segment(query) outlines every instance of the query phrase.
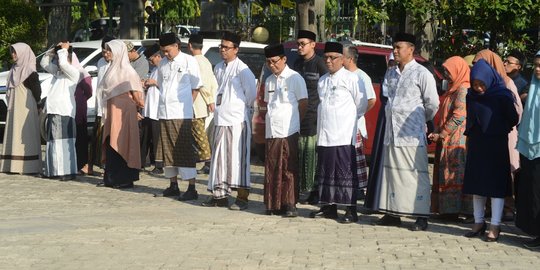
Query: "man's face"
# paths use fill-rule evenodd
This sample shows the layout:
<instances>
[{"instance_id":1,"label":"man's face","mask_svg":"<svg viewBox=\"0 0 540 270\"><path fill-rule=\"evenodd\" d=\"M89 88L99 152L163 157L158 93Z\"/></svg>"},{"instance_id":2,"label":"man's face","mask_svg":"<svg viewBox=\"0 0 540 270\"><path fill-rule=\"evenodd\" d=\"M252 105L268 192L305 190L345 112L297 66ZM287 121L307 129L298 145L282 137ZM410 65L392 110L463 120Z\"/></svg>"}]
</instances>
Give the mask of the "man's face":
<instances>
[{"instance_id":1,"label":"man's face","mask_svg":"<svg viewBox=\"0 0 540 270\"><path fill-rule=\"evenodd\" d=\"M332 74L336 72L343 67L343 55L335 52L328 52L324 54L323 59L330 73Z\"/></svg>"},{"instance_id":2,"label":"man's face","mask_svg":"<svg viewBox=\"0 0 540 270\"><path fill-rule=\"evenodd\" d=\"M155 53L155 54L149 57L148 60L152 66L158 66L162 59L161 54L159 53Z\"/></svg>"},{"instance_id":3,"label":"man's face","mask_svg":"<svg viewBox=\"0 0 540 270\"><path fill-rule=\"evenodd\" d=\"M395 42L393 46L393 50L394 56L395 61L399 63L402 62L406 63L407 62L411 60L412 60L414 51L414 46L408 42L401 41L399 42Z\"/></svg>"},{"instance_id":4,"label":"man's face","mask_svg":"<svg viewBox=\"0 0 540 270\"><path fill-rule=\"evenodd\" d=\"M268 66L273 74L278 75L283 71L286 65L286 57L284 56L274 56L276 57L266 58L266 62Z\"/></svg>"},{"instance_id":5,"label":"man's face","mask_svg":"<svg viewBox=\"0 0 540 270\"><path fill-rule=\"evenodd\" d=\"M540 57L535 57L534 60L533 65L534 63L534 75L535 75L537 79L540 79Z\"/></svg>"},{"instance_id":6,"label":"man's face","mask_svg":"<svg viewBox=\"0 0 540 270\"><path fill-rule=\"evenodd\" d=\"M521 67L520 63L518 59L512 56L508 56L504 62L504 64L505 72L508 74L512 73L521 69Z\"/></svg>"},{"instance_id":7,"label":"man's face","mask_svg":"<svg viewBox=\"0 0 540 270\"><path fill-rule=\"evenodd\" d=\"M236 56L238 52L239 48L235 46L233 42L226 40L221 40L221 44L219 46L219 51L222 58L226 62L234 59Z\"/></svg>"},{"instance_id":8,"label":"man's face","mask_svg":"<svg viewBox=\"0 0 540 270\"><path fill-rule=\"evenodd\" d=\"M169 60L173 60L179 53L179 48L177 43L176 43L169 45L160 47L162 54Z\"/></svg>"},{"instance_id":9,"label":"man's face","mask_svg":"<svg viewBox=\"0 0 540 270\"><path fill-rule=\"evenodd\" d=\"M314 52L316 43L314 42L310 39L305 38L301 38L297 40L298 52L298 53L300 56L304 56L308 55L312 52Z\"/></svg>"}]
</instances>

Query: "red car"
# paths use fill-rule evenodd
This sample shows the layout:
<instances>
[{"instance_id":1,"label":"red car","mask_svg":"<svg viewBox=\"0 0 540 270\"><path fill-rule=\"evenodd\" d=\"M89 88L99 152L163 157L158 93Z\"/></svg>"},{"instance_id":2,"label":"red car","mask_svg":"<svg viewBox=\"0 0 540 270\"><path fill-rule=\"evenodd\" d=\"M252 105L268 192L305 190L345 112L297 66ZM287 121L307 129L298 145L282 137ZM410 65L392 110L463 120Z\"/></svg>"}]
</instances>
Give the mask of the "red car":
<instances>
[{"instance_id":1,"label":"red car","mask_svg":"<svg viewBox=\"0 0 540 270\"><path fill-rule=\"evenodd\" d=\"M359 54L357 66L368 74L372 81L375 92L377 96L377 101L374 107L365 114L368 134L368 140L366 140L365 149L366 155L370 155L374 138L378 114L381 105L379 101L380 87L387 69L387 64L388 58L392 50L392 46L368 43L360 43L357 47ZM265 117L267 109L267 105L264 99L264 83L266 79L271 73L269 69L264 65L258 81L257 90L257 97L255 103L255 109L252 121L252 130L254 147L260 160L264 160L265 134ZM298 57L296 41L284 42L285 52L287 59L287 63L291 68ZM416 61L427 67L433 73L437 83L437 87L440 94L440 87L442 79L442 75L424 58L419 55L415 56ZM324 43L316 43L316 53L322 56L324 49ZM434 152L435 148L435 144L429 144L428 152Z\"/></svg>"}]
</instances>

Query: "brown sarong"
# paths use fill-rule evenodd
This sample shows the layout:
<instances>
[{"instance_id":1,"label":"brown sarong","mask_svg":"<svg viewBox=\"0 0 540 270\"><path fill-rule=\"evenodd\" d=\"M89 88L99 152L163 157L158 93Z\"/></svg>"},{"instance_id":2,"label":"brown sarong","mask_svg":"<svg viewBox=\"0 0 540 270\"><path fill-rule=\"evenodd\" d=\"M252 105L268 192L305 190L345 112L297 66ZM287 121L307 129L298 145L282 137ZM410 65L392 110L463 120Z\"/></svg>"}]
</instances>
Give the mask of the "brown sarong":
<instances>
[{"instance_id":1,"label":"brown sarong","mask_svg":"<svg viewBox=\"0 0 540 270\"><path fill-rule=\"evenodd\" d=\"M193 119L192 126L192 130L196 154L196 162L202 162L209 161L211 157L211 152L208 137L205 130L205 118L197 118Z\"/></svg>"},{"instance_id":2,"label":"brown sarong","mask_svg":"<svg viewBox=\"0 0 540 270\"><path fill-rule=\"evenodd\" d=\"M194 146L194 142L192 132L192 119L174 119L170 120L164 119L160 119L160 139L158 143L156 162L158 157L163 159L163 166L165 167L170 166L191 168L196 166L196 154Z\"/></svg>"},{"instance_id":3,"label":"brown sarong","mask_svg":"<svg viewBox=\"0 0 540 270\"><path fill-rule=\"evenodd\" d=\"M264 194L264 202L267 210L281 210L289 206L294 206L297 200L296 196L298 187L298 141L299 135L296 133L286 138L266 139L266 146L265 171Z\"/></svg>"}]
</instances>

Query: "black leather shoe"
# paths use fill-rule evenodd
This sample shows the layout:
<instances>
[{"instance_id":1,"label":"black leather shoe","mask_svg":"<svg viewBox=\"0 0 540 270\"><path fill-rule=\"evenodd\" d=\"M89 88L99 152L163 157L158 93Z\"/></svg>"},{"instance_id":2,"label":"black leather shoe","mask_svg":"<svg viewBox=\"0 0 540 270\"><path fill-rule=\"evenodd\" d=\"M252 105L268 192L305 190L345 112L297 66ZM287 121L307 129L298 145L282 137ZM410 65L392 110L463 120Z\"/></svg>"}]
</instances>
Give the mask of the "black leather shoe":
<instances>
[{"instance_id":1,"label":"black leather shoe","mask_svg":"<svg viewBox=\"0 0 540 270\"><path fill-rule=\"evenodd\" d=\"M243 200L236 199L234 203L233 204L229 206L229 210L237 211L244 210L248 208L248 202Z\"/></svg>"},{"instance_id":2,"label":"black leather shoe","mask_svg":"<svg viewBox=\"0 0 540 270\"><path fill-rule=\"evenodd\" d=\"M59 175L58 180L63 181L68 181L76 179L75 175L63 175L65 176L60 176Z\"/></svg>"},{"instance_id":3,"label":"black leather shoe","mask_svg":"<svg viewBox=\"0 0 540 270\"><path fill-rule=\"evenodd\" d=\"M540 250L540 237L538 237L530 241L525 242L523 245L524 247L529 249L532 250Z\"/></svg>"},{"instance_id":4,"label":"black leather shoe","mask_svg":"<svg viewBox=\"0 0 540 270\"><path fill-rule=\"evenodd\" d=\"M356 212L355 211L347 210L344 215L344 217L343 215L339 221L339 222L343 224L347 224L354 223L358 221L358 216Z\"/></svg>"},{"instance_id":5,"label":"black leather shoe","mask_svg":"<svg viewBox=\"0 0 540 270\"><path fill-rule=\"evenodd\" d=\"M412 231L424 231L427 229L428 225L428 219L426 218L417 218L416 222L413 225L410 229Z\"/></svg>"},{"instance_id":6,"label":"black leather shoe","mask_svg":"<svg viewBox=\"0 0 540 270\"><path fill-rule=\"evenodd\" d=\"M228 198L225 198L217 199L213 197L210 198L210 199L200 204L203 206L208 207L228 207Z\"/></svg>"},{"instance_id":7,"label":"black leather shoe","mask_svg":"<svg viewBox=\"0 0 540 270\"><path fill-rule=\"evenodd\" d=\"M112 187L112 185L103 181L99 182L95 185L98 187Z\"/></svg>"},{"instance_id":8,"label":"black leather shoe","mask_svg":"<svg viewBox=\"0 0 540 270\"><path fill-rule=\"evenodd\" d=\"M180 191L176 185L176 187L172 187L170 186L163 191L163 196L166 197L171 197L180 196Z\"/></svg>"},{"instance_id":9,"label":"black leather shoe","mask_svg":"<svg viewBox=\"0 0 540 270\"><path fill-rule=\"evenodd\" d=\"M205 165L200 169L196 171L198 172L196 173L201 174L209 174L210 170L209 166Z\"/></svg>"},{"instance_id":10,"label":"black leather shoe","mask_svg":"<svg viewBox=\"0 0 540 270\"><path fill-rule=\"evenodd\" d=\"M471 230L473 231L468 232L464 235L465 237L470 238L476 237L484 235L487 228L487 224L484 222L480 228L481 229L479 229L475 231Z\"/></svg>"},{"instance_id":11,"label":"black leather shoe","mask_svg":"<svg viewBox=\"0 0 540 270\"><path fill-rule=\"evenodd\" d=\"M400 226L401 224L401 220L399 217L395 217L390 215L385 214L382 218L375 222L375 225L384 226Z\"/></svg>"},{"instance_id":12,"label":"black leather shoe","mask_svg":"<svg viewBox=\"0 0 540 270\"><path fill-rule=\"evenodd\" d=\"M198 192L195 190L188 190L182 194L178 199L180 201L184 201L197 200L198 198Z\"/></svg>"},{"instance_id":13,"label":"black leather shoe","mask_svg":"<svg viewBox=\"0 0 540 270\"><path fill-rule=\"evenodd\" d=\"M336 219L338 218L337 211L337 206L335 205L324 205L326 206L322 206L318 211L311 212L310 215L311 218L319 218Z\"/></svg>"},{"instance_id":14,"label":"black leather shoe","mask_svg":"<svg viewBox=\"0 0 540 270\"><path fill-rule=\"evenodd\" d=\"M149 174L154 176L158 176L163 174L163 169L161 168L154 168L153 170L149 172Z\"/></svg>"},{"instance_id":15,"label":"black leather shoe","mask_svg":"<svg viewBox=\"0 0 540 270\"><path fill-rule=\"evenodd\" d=\"M312 191L299 200L299 203L302 204L317 205L318 203L318 199L319 195L318 191Z\"/></svg>"}]
</instances>

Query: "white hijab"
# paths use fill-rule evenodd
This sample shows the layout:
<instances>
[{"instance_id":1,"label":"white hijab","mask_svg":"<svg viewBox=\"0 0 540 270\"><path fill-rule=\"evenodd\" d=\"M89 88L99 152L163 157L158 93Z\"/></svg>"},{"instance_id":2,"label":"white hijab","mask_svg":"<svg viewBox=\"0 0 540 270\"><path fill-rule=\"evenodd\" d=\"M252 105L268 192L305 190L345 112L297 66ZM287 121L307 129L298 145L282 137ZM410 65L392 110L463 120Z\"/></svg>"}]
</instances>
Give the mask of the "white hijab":
<instances>
[{"instance_id":1,"label":"white hijab","mask_svg":"<svg viewBox=\"0 0 540 270\"><path fill-rule=\"evenodd\" d=\"M119 40L113 40L105 44L112 51L112 59L110 65L105 74L98 88L102 88L103 101L105 101L116 96L123 94L130 91L142 91L142 87L139 76L130 64L126 46L125 43Z\"/></svg>"}]
</instances>

